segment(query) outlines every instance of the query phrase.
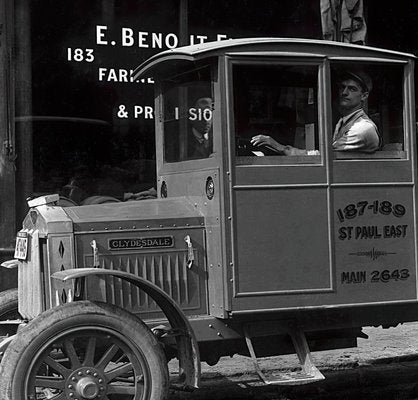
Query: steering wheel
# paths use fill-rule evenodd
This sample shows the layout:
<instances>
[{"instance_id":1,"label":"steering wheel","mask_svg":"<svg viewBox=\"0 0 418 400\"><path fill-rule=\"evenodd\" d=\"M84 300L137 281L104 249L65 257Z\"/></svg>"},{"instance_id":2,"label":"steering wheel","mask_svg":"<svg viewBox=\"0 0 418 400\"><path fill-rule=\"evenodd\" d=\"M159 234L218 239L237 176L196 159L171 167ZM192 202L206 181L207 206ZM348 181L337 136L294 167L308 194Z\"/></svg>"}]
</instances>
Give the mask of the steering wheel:
<instances>
[{"instance_id":1,"label":"steering wheel","mask_svg":"<svg viewBox=\"0 0 418 400\"><path fill-rule=\"evenodd\" d=\"M256 156L255 152L262 152L265 156L276 155L283 155L283 153L269 146L263 145L259 146L255 146L251 143L251 139L247 138L239 137L238 136L235 138L236 148L236 156Z\"/></svg>"}]
</instances>

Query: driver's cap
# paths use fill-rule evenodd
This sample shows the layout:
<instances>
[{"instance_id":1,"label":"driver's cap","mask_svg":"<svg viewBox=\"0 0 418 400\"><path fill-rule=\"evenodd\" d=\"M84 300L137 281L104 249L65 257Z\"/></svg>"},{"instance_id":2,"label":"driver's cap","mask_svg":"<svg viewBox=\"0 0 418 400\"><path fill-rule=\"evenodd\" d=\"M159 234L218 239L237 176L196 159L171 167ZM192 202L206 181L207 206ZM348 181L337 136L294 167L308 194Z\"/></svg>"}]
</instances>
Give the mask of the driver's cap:
<instances>
[{"instance_id":1,"label":"driver's cap","mask_svg":"<svg viewBox=\"0 0 418 400\"><path fill-rule=\"evenodd\" d=\"M371 91L373 87L372 81L370 77L365 71L361 70L346 70L342 75L342 79L346 79L349 78L353 79L361 85L364 91L371 92Z\"/></svg>"}]
</instances>

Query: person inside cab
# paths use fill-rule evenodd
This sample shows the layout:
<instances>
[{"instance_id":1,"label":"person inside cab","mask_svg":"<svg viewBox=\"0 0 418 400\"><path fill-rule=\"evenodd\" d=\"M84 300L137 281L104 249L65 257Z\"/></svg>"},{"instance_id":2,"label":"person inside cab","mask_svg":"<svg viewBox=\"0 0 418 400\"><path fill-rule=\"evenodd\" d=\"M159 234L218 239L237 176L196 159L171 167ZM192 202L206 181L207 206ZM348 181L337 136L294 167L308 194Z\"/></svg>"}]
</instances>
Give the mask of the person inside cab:
<instances>
[{"instance_id":1,"label":"person inside cab","mask_svg":"<svg viewBox=\"0 0 418 400\"><path fill-rule=\"evenodd\" d=\"M212 114L213 102L211 97L201 97L196 100L194 107L189 109L189 117L190 125L188 143L188 159L200 159L209 157L213 152L212 123Z\"/></svg>"},{"instance_id":2,"label":"person inside cab","mask_svg":"<svg viewBox=\"0 0 418 400\"><path fill-rule=\"evenodd\" d=\"M346 71L340 78L338 95L339 109L341 117L337 123L334 132L332 146L335 151L352 151L372 153L379 149L380 141L377 127L374 123L367 115L364 109L368 96L372 89L372 79L363 71ZM269 136L261 134L251 137L251 144L256 147L260 147L265 146L275 150L278 154L287 155L309 155L318 154L318 151L312 152L287 145L282 145Z\"/></svg>"},{"instance_id":3,"label":"person inside cab","mask_svg":"<svg viewBox=\"0 0 418 400\"><path fill-rule=\"evenodd\" d=\"M341 116L335 128L333 139L333 149L339 151L358 151L371 153L375 151L379 148L380 141L377 127L364 111L364 107L367 99L372 89L372 82L370 78L366 73L360 71L358 72L346 72L341 81L339 87L339 108Z\"/></svg>"}]
</instances>

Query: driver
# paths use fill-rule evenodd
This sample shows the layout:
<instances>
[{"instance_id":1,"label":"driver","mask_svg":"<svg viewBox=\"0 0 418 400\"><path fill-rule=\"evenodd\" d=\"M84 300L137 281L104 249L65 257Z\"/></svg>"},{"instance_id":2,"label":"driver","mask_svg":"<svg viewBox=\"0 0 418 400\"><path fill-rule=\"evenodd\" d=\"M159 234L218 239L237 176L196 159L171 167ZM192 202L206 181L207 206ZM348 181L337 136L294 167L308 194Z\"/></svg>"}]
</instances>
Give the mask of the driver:
<instances>
[{"instance_id":1,"label":"driver","mask_svg":"<svg viewBox=\"0 0 418 400\"><path fill-rule=\"evenodd\" d=\"M374 123L367 115L363 109L367 99L372 89L372 80L364 71L346 71L341 77L339 85L339 109L341 116L335 127L332 146L335 151L355 151L371 153L379 149L380 144L380 140L377 127ZM279 154L288 155L308 155L319 154L318 150L310 151L301 149L290 146L286 146L279 143L269 136L260 134L252 137L251 144L256 147L265 146L274 150Z\"/></svg>"}]
</instances>

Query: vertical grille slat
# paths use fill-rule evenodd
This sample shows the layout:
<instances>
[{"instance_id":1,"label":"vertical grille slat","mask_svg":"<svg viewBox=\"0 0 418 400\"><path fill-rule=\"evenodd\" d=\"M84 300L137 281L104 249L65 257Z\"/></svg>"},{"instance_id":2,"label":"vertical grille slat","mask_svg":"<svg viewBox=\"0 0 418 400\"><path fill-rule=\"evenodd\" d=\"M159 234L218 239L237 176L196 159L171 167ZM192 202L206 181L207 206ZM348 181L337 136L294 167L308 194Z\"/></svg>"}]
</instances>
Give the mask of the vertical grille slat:
<instances>
[{"instance_id":1,"label":"vertical grille slat","mask_svg":"<svg viewBox=\"0 0 418 400\"><path fill-rule=\"evenodd\" d=\"M151 270L150 281L155 284L156 284L156 262L155 257L156 256L152 255L151 262ZM155 303L149 298L147 303L149 307L150 306L155 307Z\"/></svg>"},{"instance_id":2,"label":"vertical grille slat","mask_svg":"<svg viewBox=\"0 0 418 400\"><path fill-rule=\"evenodd\" d=\"M167 292L172 298L173 289L172 278L171 257L167 257L166 275L167 277Z\"/></svg>"},{"instance_id":3,"label":"vertical grille slat","mask_svg":"<svg viewBox=\"0 0 418 400\"><path fill-rule=\"evenodd\" d=\"M132 290L133 292L133 307L139 307L141 303L140 302L140 292L138 287L136 287ZM134 275L139 276L139 261L138 257L135 257L135 261L132 272Z\"/></svg>"},{"instance_id":4,"label":"vertical grille slat","mask_svg":"<svg viewBox=\"0 0 418 400\"><path fill-rule=\"evenodd\" d=\"M181 295L180 280L179 261L179 257L177 253L175 256L174 272L175 276L175 286L176 292L175 290L176 296L176 297L180 303L182 300Z\"/></svg>"},{"instance_id":5,"label":"vertical grille slat","mask_svg":"<svg viewBox=\"0 0 418 400\"><path fill-rule=\"evenodd\" d=\"M108 301L112 302L112 303L116 304L115 291L115 279L112 277L108 278L110 279L106 279L107 284L108 282L106 293L110 295L110 297L108 297ZM114 270L115 269L114 267L113 260L111 260L110 263L109 268L110 270Z\"/></svg>"},{"instance_id":6,"label":"vertical grille slat","mask_svg":"<svg viewBox=\"0 0 418 400\"><path fill-rule=\"evenodd\" d=\"M163 262L164 256L160 257L159 256L158 269L158 283L156 283L157 285L158 286L164 290L165 290L163 268Z\"/></svg>"},{"instance_id":7,"label":"vertical grille slat","mask_svg":"<svg viewBox=\"0 0 418 400\"><path fill-rule=\"evenodd\" d=\"M125 306L123 300L123 293L122 280L119 278L115 278L115 300L117 303L123 307ZM118 262L118 270L124 270L121 257L119 257Z\"/></svg>"},{"instance_id":8,"label":"vertical grille slat","mask_svg":"<svg viewBox=\"0 0 418 400\"><path fill-rule=\"evenodd\" d=\"M187 254L185 253L183 254L182 267L182 281L184 289L185 301L187 303L189 303L190 299L189 298L189 294L187 278Z\"/></svg>"},{"instance_id":9,"label":"vertical grille slat","mask_svg":"<svg viewBox=\"0 0 418 400\"><path fill-rule=\"evenodd\" d=\"M124 281L123 284L124 293L126 297L125 299L127 305L131 310L133 306L132 297L134 290L130 290L130 286L128 282ZM130 273L132 273L131 266L132 263L130 258L127 259L126 267L126 271Z\"/></svg>"},{"instance_id":10,"label":"vertical grille slat","mask_svg":"<svg viewBox=\"0 0 418 400\"><path fill-rule=\"evenodd\" d=\"M148 278L148 274L147 270L148 264L148 260L144 255L142 265L142 275L139 276L141 276L145 279L147 280ZM147 297L143 291L141 291L141 306L145 306L148 305L148 301Z\"/></svg>"}]
</instances>

